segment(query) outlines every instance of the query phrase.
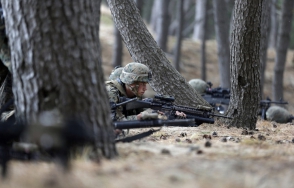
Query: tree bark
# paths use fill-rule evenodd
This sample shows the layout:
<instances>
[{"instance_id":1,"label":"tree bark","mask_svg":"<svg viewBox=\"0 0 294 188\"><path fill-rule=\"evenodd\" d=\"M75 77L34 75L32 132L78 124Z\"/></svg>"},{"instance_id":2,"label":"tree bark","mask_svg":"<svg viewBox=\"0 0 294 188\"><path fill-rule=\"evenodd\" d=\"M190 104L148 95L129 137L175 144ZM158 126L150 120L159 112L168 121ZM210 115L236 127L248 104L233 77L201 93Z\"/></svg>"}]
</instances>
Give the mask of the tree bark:
<instances>
[{"instance_id":1,"label":"tree bark","mask_svg":"<svg viewBox=\"0 0 294 188\"><path fill-rule=\"evenodd\" d=\"M230 23L229 25L230 20L227 16L227 6L225 0L213 0L214 15L215 25L215 30L217 42L218 56L218 61L220 80L220 86L224 88L230 88L230 58L229 37L229 30L228 30Z\"/></svg>"},{"instance_id":2,"label":"tree bark","mask_svg":"<svg viewBox=\"0 0 294 188\"><path fill-rule=\"evenodd\" d=\"M181 1L178 1L178 9L177 13L178 21L177 36L175 48L174 59L174 63L176 70L180 72L180 61L181 53L182 35L182 31L184 23L184 19L183 4L184 4L183 0L179 0Z\"/></svg>"},{"instance_id":3,"label":"tree bark","mask_svg":"<svg viewBox=\"0 0 294 188\"><path fill-rule=\"evenodd\" d=\"M294 1L292 0L284 0L283 3L282 10L282 14L281 21L279 29L277 45L276 52L275 66L274 70L273 89L273 96L274 100L284 99L283 98L283 77L286 60L287 52L290 42L290 34L292 26L293 10L294 5Z\"/></svg>"},{"instance_id":4,"label":"tree bark","mask_svg":"<svg viewBox=\"0 0 294 188\"><path fill-rule=\"evenodd\" d=\"M267 61L267 52L269 40L270 26L270 13L272 0L264 0L262 3L262 8L261 27L261 33L260 52L261 72L260 84L261 96L263 99L263 89L265 77L265 73Z\"/></svg>"},{"instance_id":5,"label":"tree bark","mask_svg":"<svg viewBox=\"0 0 294 188\"><path fill-rule=\"evenodd\" d=\"M147 65L151 70L154 75L150 84L154 91L160 94L171 95L175 97L175 103L195 107L201 108L201 105L211 107L200 95L196 93L181 75L175 69L168 60L162 50L160 49L147 28L139 14L135 10L135 5L132 0L108 0L108 2L115 24L120 31L125 44L129 51L134 61Z\"/></svg>"},{"instance_id":6,"label":"tree bark","mask_svg":"<svg viewBox=\"0 0 294 188\"><path fill-rule=\"evenodd\" d=\"M236 0L235 3L233 32L230 50L231 56L230 62L231 84L231 94L229 107L227 114L234 118L231 120L225 120L230 126L241 127L252 129L255 129L256 125L259 108L260 94L260 54L260 28L261 18L262 0Z\"/></svg>"},{"instance_id":7,"label":"tree bark","mask_svg":"<svg viewBox=\"0 0 294 188\"><path fill-rule=\"evenodd\" d=\"M114 141L113 128L111 124L109 103L104 83L104 78L99 54L98 17L97 11L100 1L93 0L75 1L60 0L56 1L44 0L40 1L26 0L19 1L13 0L1 0L7 17L6 24L10 43L12 60L13 76L13 91L15 98L17 117L28 123L34 122L40 112L51 110L56 110L65 118L69 118L73 116L82 120L95 135L97 152L108 158L111 158L117 155Z\"/></svg>"}]
</instances>

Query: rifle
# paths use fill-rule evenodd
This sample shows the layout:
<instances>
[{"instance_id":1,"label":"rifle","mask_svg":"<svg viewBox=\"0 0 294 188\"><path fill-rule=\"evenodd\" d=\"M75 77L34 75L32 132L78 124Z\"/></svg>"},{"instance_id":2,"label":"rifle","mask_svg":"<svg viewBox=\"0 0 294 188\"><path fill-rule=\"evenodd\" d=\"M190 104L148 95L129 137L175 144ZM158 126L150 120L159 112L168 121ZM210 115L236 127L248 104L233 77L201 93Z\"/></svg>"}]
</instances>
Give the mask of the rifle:
<instances>
[{"instance_id":1,"label":"rifle","mask_svg":"<svg viewBox=\"0 0 294 188\"><path fill-rule=\"evenodd\" d=\"M126 109L129 110L141 108L150 108L154 110L158 110L163 112L167 115L170 120L172 120L176 118L175 111L180 111L185 113L187 119L194 119L194 121L195 125L199 125L203 123L208 123L213 124L214 122L213 116L219 117L230 118L225 116L215 114L211 112L213 110L209 109L210 110L199 109L173 104L174 100L174 97L170 96L159 95L155 95L155 97L153 98L147 98L143 100L138 100L127 103L125 106Z\"/></svg>"},{"instance_id":2,"label":"rifle","mask_svg":"<svg viewBox=\"0 0 294 188\"><path fill-rule=\"evenodd\" d=\"M220 104L229 105L230 97L230 89L220 87L214 88L212 88L212 84L211 82L207 82L207 83L210 87L205 89L205 94L201 96L207 101L208 103L214 107L217 105L215 104Z\"/></svg>"},{"instance_id":3,"label":"rifle","mask_svg":"<svg viewBox=\"0 0 294 188\"><path fill-rule=\"evenodd\" d=\"M276 104L285 105L289 103L285 101L284 102L281 98L279 101L271 101L271 100L268 96L265 100L261 100L260 103L260 110L259 115L261 115L261 118L264 120L268 119L266 117L266 112L269 108L271 105L272 104Z\"/></svg>"}]
</instances>

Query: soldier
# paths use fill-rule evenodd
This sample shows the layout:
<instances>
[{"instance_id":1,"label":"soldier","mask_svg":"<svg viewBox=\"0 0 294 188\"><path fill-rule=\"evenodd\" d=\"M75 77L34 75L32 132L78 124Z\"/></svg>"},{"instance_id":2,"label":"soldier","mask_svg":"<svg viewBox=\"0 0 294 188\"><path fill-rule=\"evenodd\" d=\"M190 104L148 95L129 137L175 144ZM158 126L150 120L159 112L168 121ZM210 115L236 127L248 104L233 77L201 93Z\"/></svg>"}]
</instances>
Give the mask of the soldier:
<instances>
[{"instance_id":1,"label":"soldier","mask_svg":"<svg viewBox=\"0 0 294 188\"><path fill-rule=\"evenodd\" d=\"M120 77L121 72L122 74L123 67L115 67L115 68L111 73L109 77L109 80L115 80Z\"/></svg>"},{"instance_id":2,"label":"soldier","mask_svg":"<svg viewBox=\"0 0 294 188\"><path fill-rule=\"evenodd\" d=\"M200 79L192 79L188 82L192 87L192 88L200 94L202 95L205 94L206 89L210 86L204 81Z\"/></svg>"},{"instance_id":3,"label":"soldier","mask_svg":"<svg viewBox=\"0 0 294 188\"><path fill-rule=\"evenodd\" d=\"M151 77L151 72L147 66L143 64L135 62L133 62L126 65L123 69L120 77L115 80L107 81L106 83L106 87L109 97L110 103L119 103L119 98L122 97L133 98L138 97L140 100L147 89L147 83L151 80L152 76ZM116 121L135 120L148 119L146 118L154 119L158 119L158 113L150 112L150 110L125 110L122 106L118 106L113 114L112 119ZM186 115L181 112L176 112L177 116L185 117Z\"/></svg>"}]
</instances>

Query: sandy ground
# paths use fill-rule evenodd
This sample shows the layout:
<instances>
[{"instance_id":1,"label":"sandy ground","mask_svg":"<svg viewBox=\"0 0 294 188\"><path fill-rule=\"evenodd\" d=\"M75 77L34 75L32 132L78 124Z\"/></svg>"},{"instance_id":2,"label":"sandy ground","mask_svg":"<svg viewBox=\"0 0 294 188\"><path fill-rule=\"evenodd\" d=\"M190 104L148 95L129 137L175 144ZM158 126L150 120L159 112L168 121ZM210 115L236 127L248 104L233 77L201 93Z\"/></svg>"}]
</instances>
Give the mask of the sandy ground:
<instances>
[{"instance_id":1,"label":"sandy ground","mask_svg":"<svg viewBox=\"0 0 294 188\"><path fill-rule=\"evenodd\" d=\"M0 187L107 187L111 188L120 187L152 187L156 188L163 187L196 187L203 188L216 187L242 187L246 188L259 187L273 188L280 187L286 188L294 187L293 181L294 173L294 135L294 124L278 124L273 122L259 121L256 130L250 131L218 125L203 124L198 127L165 127L151 136L131 143L120 143L116 145L120 156L113 160L103 160L99 163L92 162L85 157L80 157L72 161L72 170L68 173L63 173L60 167L54 163L36 162L25 162L11 161L8 179L2 180ZM130 136L149 129L131 130Z\"/></svg>"}]
</instances>

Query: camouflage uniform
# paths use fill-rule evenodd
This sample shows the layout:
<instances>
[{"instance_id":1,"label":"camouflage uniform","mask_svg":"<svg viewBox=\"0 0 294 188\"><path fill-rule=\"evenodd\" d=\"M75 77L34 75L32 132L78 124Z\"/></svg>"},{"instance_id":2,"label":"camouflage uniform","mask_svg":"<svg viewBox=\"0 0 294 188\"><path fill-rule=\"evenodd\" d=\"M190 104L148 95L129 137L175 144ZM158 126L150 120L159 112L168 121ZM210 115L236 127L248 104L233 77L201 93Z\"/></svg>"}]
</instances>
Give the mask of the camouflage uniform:
<instances>
[{"instance_id":1,"label":"camouflage uniform","mask_svg":"<svg viewBox=\"0 0 294 188\"><path fill-rule=\"evenodd\" d=\"M123 67L117 67L119 68L115 68L112 72L109 77L109 80L115 80L120 77L121 72L122 74Z\"/></svg>"},{"instance_id":2,"label":"camouflage uniform","mask_svg":"<svg viewBox=\"0 0 294 188\"><path fill-rule=\"evenodd\" d=\"M150 71L148 67L142 64L134 62L127 64L123 69L121 74L120 77L115 80L107 81L106 83L106 87L108 94L110 103L120 103L119 98L122 97L127 97L126 90L126 85L129 85L134 83L135 82L148 82L150 78ZM134 110L125 110L123 106L118 106L112 113L112 119L116 121L135 120L137 120L137 113L138 115L144 109Z\"/></svg>"}]
</instances>

